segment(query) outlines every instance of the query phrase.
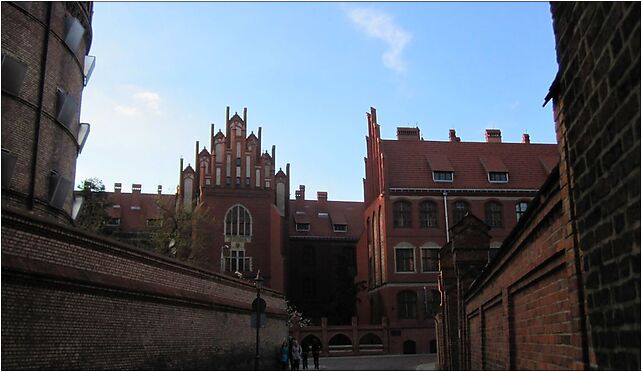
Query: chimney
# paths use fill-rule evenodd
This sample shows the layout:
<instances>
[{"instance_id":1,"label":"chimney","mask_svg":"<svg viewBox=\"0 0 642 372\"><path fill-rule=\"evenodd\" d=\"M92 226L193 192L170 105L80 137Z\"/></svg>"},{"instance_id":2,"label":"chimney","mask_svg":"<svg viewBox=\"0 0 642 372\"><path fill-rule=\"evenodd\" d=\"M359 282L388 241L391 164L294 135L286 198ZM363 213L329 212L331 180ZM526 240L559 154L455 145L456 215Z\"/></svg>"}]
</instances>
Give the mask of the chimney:
<instances>
[{"instance_id":1,"label":"chimney","mask_svg":"<svg viewBox=\"0 0 642 372\"><path fill-rule=\"evenodd\" d=\"M320 213L328 213L328 196L327 192L322 191L318 191L320 192L317 192L317 212Z\"/></svg>"},{"instance_id":2,"label":"chimney","mask_svg":"<svg viewBox=\"0 0 642 372\"><path fill-rule=\"evenodd\" d=\"M455 129L450 129L449 132L449 138L450 142L460 142L460 137L456 136L456 132Z\"/></svg>"},{"instance_id":3,"label":"chimney","mask_svg":"<svg viewBox=\"0 0 642 372\"><path fill-rule=\"evenodd\" d=\"M141 193L142 185L140 184L132 184L132 194L139 194Z\"/></svg>"},{"instance_id":4,"label":"chimney","mask_svg":"<svg viewBox=\"0 0 642 372\"><path fill-rule=\"evenodd\" d=\"M522 143L526 144L530 144L530 138L529 134L525 133L523 134Z\"/></svg>"},{"instance_id":5,"label":"chimney","mask_svg":"<svg viewBox=\"0 0 642 372\"><path fill-rule=\"evenodd\" d=\"M114 192L116 193L120 193L122 188L122 184L120 183L115 183L114 186Z\"/></svg>"},{"instance_id":6,"label":"chimney","mask_svg":"<svg viewBox=\"0 0 642 372\"><path fill-rule=\"evenodd\" d=\"M158 185L157 192L158 190L158 195L161 195L162 193L162 185Z\"/></svg>"},{"instance_id":7,"label":"chimney","mask_svg":"<svg viewBox=\"0 0 642 372\"><path fill-rule=\"evenodd\" d=\"M247 123L247 107L244 107L243 112L243 121L246 125Z\"/></svg>"},{"instance_id":8,"label":"chimney","mask_svg":"<svg viewBox=\"0 0 642 372\"><path fill-rule=\"evenodd\" d=\"M418 127L413 128L409 127L397 127L397 140L420 140L420 131Z\"/></svg>"},{"instance_id":9,"label":"chimney","mask_svg":"<svg viewBox=\"0 0 642 372\"><path fill-rule=\"evenodd\" d=\"M487 144L488 143L501 143L501 130L497 129L486 129L486 135L485 135Z\"/></svg>"},{"instance_id":10,"label":"chimney","mask_svg":"<svg viewBox=\"0 0 642 372\"><path fill-rule=\"evenodd\" d=\"M130 209L133 210L140 210L141 208L140 196L141 192L142 186L141 184L132 184L132 192Z\"/></svg>"},{"instance_id":11,"label":"chimney","mask_svg":"<svg viewBox=\"0 0 642 372\"><path fill-rule=\"evenodd\" d=\"M305 187L304 185L300 185L298 190L295 191L295 200L296 198L295 205L295 210L298 211L303 211L304 202L305 198Z\"/></svg>"}]
</instances>

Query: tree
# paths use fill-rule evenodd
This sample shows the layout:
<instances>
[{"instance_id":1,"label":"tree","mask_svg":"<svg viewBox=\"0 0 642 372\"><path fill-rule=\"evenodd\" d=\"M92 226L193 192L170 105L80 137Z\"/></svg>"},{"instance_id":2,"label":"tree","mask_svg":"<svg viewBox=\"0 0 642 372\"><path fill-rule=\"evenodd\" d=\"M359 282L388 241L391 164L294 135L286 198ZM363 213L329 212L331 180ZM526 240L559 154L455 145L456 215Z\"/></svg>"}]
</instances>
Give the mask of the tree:
<instances>
[{"instance_id":1,"label":"tree","mask_svg":"<svg viewBox=\"0 0 642 372\"><path fill-rule=\"evenodd\" d=\"M108 201L108 196L105 191L105 187L101 179L95 178L88 178L81 182L77 187L79 190L78 194L82 197L83 201L75 222L76 226L91 232L103 234L110 233L106 228L109 217L105 209L112 204Z\"/></svg>"}]
</instances>

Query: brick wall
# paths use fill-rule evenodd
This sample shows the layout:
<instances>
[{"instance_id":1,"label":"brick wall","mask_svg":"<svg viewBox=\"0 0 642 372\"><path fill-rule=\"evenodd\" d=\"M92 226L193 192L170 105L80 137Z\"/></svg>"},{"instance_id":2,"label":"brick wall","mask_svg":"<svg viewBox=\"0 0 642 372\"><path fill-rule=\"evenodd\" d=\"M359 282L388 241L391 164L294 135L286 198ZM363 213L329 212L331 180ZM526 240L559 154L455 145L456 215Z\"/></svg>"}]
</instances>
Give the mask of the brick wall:
<instances>
[{"instance_id":1,"label":"brick wall","mask_svg":"<svg viewBox=\"0 0 642 372\"><path fill-rule=\"evenodd\" d=\"M551 7L557 46L559 73L551 92L554 101L558 139L566 167L561 175L570 186L569 208L575 219L574 227L580 254L586 304L590 367L602 369L640 369L640 2L610 2L606 3L553 3Z\"/></svg>"},{"instance_id":2,"label":"brick wall","mask_svg":"<svg viewBox=\"0 0 642 372\"><path fill-rule=\"evenodd\" d=\"M255 290L251 284L182 264L177 261L136 249L53 222L36 218L19 212L3 209L2 218L2 369L253 369L255 330L250 328L250 305L255 296ZM273 369L280 340L287 335L284 296L277 292L265 289L263 296L267 302L268 326L261 330L261 349L263 367Z\"/></svg>"}]
</instances>

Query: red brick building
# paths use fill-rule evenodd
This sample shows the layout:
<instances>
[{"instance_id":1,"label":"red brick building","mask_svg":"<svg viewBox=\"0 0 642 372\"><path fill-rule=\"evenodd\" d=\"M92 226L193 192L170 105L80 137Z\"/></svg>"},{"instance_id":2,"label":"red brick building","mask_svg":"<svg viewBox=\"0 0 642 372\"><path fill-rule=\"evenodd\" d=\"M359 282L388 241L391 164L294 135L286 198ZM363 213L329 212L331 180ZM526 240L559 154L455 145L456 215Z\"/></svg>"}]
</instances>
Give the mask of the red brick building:
<instances>
[{"instance_id":1,"label":"red brick building","mask_svg":"<svg viewBox=\"0 0 642 372\"><path fill-rule=\"evenodd\" d=\"M526 209L529 202L559 160L557 145L531 143L528 134L524 135L522 143L502 143L500 130L487 129L485 142L461 142L454 130L450 131L449 142L423 141L418 128L397 128L397 140L381 140L375 108L368 115L367 156L365 160L366 176L364 180L365 210L363 219L365 228L358 245L358 279L368 282L368 292L361 292L358 311L359 322L363 324L379 324L385 316L391 327L390 350L395 353L436 352L433 313L433 303L440 301L437 286L439 248L450 240L449 229L470 212L491 227L489 231L491 248L498 248Z\"/></svg>"},{"instance_id":2,"label":"red brick building","mask_svg":"<svg viewBox=\"0 0 642 372\"><path fill-rule=\"evenodd\" d=\"M213 270L233 275L237 271L247 277L254 277L259 269L265 280L264 285L277 290L284 290L284 246L289 195L289 163L284 172L275 168L276 160L275 145L270 153L262 151L261 128L258 128L258 136L252 132L248 134L247 119L247 108L243 112L243 118L236 113L231 117L228 106L225 121L225 135L220 129L216 134L212 123L210 137L210 149L203 148L199 153L199 141L196 142L195 169L190 165L184 168L182 158L178 198L182 208L190 212L193 208L207 210L213 222L207 231L209 248L202 262Z\"/></svg>"}]
</instances>

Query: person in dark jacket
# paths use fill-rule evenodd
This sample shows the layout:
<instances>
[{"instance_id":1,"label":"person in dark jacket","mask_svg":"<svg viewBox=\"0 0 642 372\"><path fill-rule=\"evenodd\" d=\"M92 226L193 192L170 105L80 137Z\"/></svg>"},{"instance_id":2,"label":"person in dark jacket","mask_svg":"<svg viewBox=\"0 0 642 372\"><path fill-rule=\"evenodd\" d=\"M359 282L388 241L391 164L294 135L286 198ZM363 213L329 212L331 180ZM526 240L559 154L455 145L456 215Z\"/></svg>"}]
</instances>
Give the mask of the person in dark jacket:
<instances>
[{"instance_id":1,"label":"person in dark jacket","mask_svg":"<svg viewBox=\"0 0 642 372\"><path fill-rule=\"evenodd\" d=\"M302 368L303 370L307 370L308 368L308 357L310 349L308 344L306 342L302 347Z\"/></svg>"},{"instance_id":2,"label":"person in dark jacket","mask_svg":"<svg viewBox=\"0 0 642 372\"><path fill-rule=\"evenodd\" d=\"M301 358L302 349L301 348L296 339L294 339L292 343L291 352L292 356L292 360L291 367L292 365L292 370L299 370L299 362Z\"/></svg>"},{"instance_id":3,"label":"person in dark jacket","mask_svg":"<svg viewBox=\"0 0 642 372\"><path fill-rule=\"evenodd\" d=\"M289 354L289 349L288 342L284 339L281 346L279 350L279 361L280 365L283 370L287 370L288 368Z\"/></svg>"},{"instance_id":4,"label":"person in dark jacket","mask_svg":"<svg viewBox=\"0 0 642 372\"><path fill-rule=\"evenodd\" d=\"M319 362L320 346L318 342L319 341L315 341L312 347L312 353L314 362L314 366L316 370L319 370Z\"/></svg>"}]
</instances>

